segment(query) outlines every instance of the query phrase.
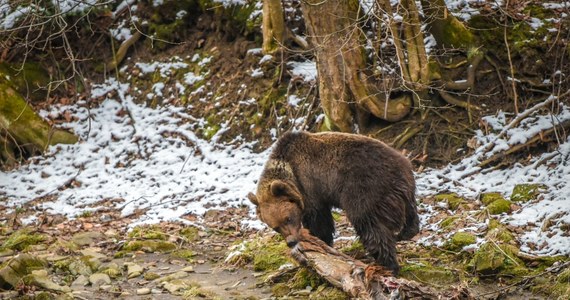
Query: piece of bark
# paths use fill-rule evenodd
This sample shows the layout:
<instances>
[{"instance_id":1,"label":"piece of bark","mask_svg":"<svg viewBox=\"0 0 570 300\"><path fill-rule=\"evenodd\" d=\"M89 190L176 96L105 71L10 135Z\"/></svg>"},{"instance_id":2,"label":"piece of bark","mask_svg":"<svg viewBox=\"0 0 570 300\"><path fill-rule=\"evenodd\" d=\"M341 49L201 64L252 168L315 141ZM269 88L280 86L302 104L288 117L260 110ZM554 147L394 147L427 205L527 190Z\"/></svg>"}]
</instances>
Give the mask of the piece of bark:
<instances>
[{"instance_id":1,"label":"piece of bark","mask_svg":"<svg viewBox=\"0 0 570 300\"><path fill-rule=\"evenodd\" d=\"M448 290L441 292L421 283L400 278L393 277L391 273L380 266L374 265L368 265L336 250L317 238L309 234L307 230L303 230L299 242L291 251L292 257L302 264L311 267L321 276L336 287L341 289L352 297L362 299L475 299L465 287L452 287Z\"/></svg>"}]
</instances>

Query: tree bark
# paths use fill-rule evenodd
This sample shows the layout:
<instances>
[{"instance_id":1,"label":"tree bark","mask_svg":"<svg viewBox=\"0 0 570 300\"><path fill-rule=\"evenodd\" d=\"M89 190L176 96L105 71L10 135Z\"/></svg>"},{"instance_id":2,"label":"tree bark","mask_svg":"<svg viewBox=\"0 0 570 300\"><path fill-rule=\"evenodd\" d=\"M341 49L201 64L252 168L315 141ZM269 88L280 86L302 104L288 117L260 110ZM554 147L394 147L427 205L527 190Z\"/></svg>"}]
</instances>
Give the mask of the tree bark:
<instances>
[{"instance_id":1,"label":"tree bark","mask_svg":"<svg viewBox=\"0 0 570 300\"><path fill-rule=\"evenodd\" d=\"M465 25L449 12L444 0L420 0L426 17L427 29L434 37L436 40L438 48L442 49L447 48L459 48L468 49L476 45L476 37Z\"/></svg>"},{"instance_id":2,"label":"tree bark","mask_svg":"<svg viewBox=\"0 0 570 300\"><path fill-rule=\"evenodd\" d=\"M262 50L266 55L274 52L278 49L282 47L285 37L285 25L282 5L281 0L263 0L263 29L262 27L263 39Z\"/></svg>"},{"instance_id":3,"label":"tree bark","mask_svg":"<svg viewBox=\"0 0 570 300\"><path fill-rule=\"evenodd\" d=\"M321 276L336 287L342 289L351 297L362 299L457 299L474 299L470 291L463 287L453 287L441 292L437 291L430 287L417 282L391 276L390 272L379 266L369 265L344 254L329 246L318 238L311 236L307 230L302 230L299 245L292 249L292 255L299 263L310 266Z\"/></svg>"},{"instance_id":4,"label":"tree bark","mask_svg":"<svg viewBox=\"0 0 570 300\"><path fill-rule=\"evenodd\" d=\"M358 1L352 0L328 1L310 0L301 2L305 22L311 43L315 50L319 83L319 92L322 107L333 128L345 132L359 131L354 125L357 121L362 128L366 117L366 112L371 113L378 118L393 122L398 121L405 117L411 110L411 99L408 94L397 99L390 99L390 92L379 88L382 84L372 81L371 71L367 70L365 52L361 43L363 39L362 32L357 21L359 6ZM390 87L394 84L388 83L383 85Z\"/></svg>"}]
</instances>

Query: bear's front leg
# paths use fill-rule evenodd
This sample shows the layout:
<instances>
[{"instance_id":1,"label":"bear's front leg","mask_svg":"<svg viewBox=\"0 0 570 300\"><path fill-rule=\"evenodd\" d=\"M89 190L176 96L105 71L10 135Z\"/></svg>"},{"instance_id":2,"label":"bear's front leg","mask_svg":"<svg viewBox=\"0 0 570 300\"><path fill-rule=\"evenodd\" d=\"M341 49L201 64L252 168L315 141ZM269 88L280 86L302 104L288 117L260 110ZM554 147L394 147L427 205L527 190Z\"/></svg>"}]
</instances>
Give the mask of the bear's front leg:
<instances>
[{"instance_id":1,"label":"bear's front leg","mask_svg":"<svg viewBox=\"0 0 570 300\"><path fill-rule=\"evenodd\" d=\"M326 243L331 247L333 243L333 234L335 230L334 224L334 220L332 216L331 210L326 208L317 209L306 211L303 217L303 225L312 235L317 237Z\"/></svg>"}]
</instances>

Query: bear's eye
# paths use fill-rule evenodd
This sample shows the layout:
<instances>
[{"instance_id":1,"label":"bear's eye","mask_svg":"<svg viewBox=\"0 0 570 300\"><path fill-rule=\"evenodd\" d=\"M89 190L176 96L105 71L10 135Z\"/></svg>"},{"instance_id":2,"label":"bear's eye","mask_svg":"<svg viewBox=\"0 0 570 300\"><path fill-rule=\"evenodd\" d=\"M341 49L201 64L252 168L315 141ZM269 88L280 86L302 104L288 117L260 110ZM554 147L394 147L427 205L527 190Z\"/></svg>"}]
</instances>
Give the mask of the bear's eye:
<instances>
[{"instance_id":1,"label":"bear's eye","mask_svg":"<svg viewBox=\"0 0 570 300\"><path fill-rule=\"evenodd\" d=\"M287 217L286 219L286 223L289 224L293 223L292 222L292 221L291 217Z\"/></svg>"}]
</instances>

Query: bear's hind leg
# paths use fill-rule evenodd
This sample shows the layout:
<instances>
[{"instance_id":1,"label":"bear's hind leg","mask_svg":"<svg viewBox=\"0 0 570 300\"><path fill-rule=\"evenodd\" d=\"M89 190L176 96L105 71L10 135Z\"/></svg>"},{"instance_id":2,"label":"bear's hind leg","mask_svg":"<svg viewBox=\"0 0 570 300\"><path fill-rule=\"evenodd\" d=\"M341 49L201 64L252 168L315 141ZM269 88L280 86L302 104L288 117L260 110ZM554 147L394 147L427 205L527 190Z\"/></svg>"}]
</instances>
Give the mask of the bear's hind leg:
<instances>
[{"instance_id":1,"label":"bear's hind leg","mask_svg":"<svg viewBox=\"0 0 570 300\"><path fill-rule=\"evenodd\" d=\"M363 245L378 264L386 268L392 272L394 276L397 276L399 272L399 265L397 261L397 254L395 238L392 232L388 230L385 226L381 225L365 224L367 225L357 224L352 224L360 238Z\"/></svg>"},{"instance_id":2,"label":"bear's hind leg","mask_svg":"<svg viewBox=\"0 0 570 300\"><path fill-rule=\"evenodd\" d=\"M333 243L333 234L335 230L334 224L334 220L331 213L330 209L321 209L306 213L303 218L303 226L310 231L311 234L317 237L326 243L331 247Z\"/></svg>"}]
</instances>

